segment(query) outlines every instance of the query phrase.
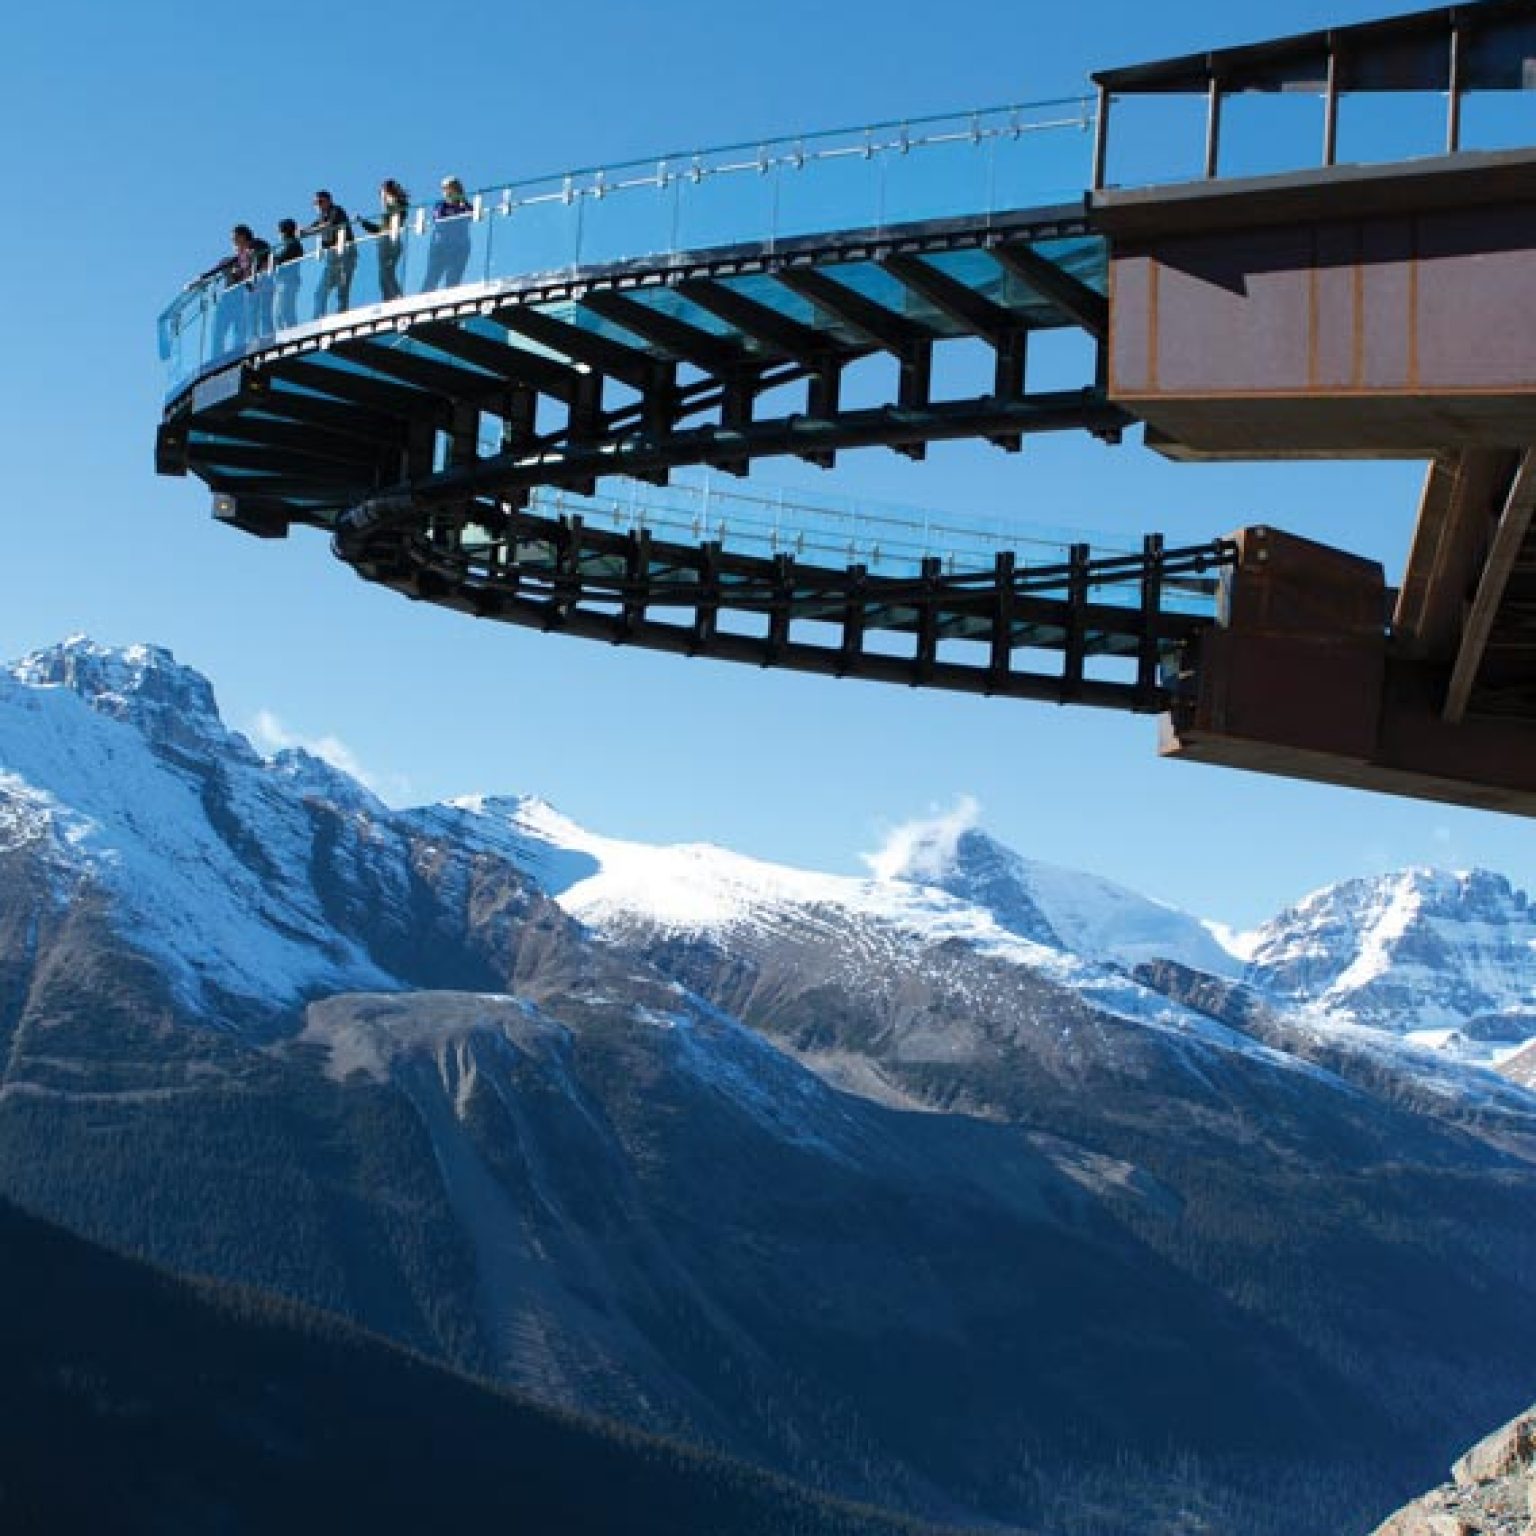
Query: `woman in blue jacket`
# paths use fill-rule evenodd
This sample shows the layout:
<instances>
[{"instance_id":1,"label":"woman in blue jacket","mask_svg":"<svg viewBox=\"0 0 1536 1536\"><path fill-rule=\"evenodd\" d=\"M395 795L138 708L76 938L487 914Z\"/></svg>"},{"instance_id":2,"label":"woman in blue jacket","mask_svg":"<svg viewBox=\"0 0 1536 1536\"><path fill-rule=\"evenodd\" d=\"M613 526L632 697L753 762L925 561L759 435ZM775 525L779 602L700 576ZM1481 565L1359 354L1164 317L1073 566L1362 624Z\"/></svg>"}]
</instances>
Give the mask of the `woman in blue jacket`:
<instances>
[{"instance_id":1,"label":"woman in blue jacket","mask_svg":"<svg viewBox=\"0 0 1536 1536\"><path fill-rule=\"evenodd\" d=\"M426 275L423 285L424 291L457 286L462 281L470 253L473 208L458 177L447 177L442 182L443 197L435 206L433 213L434 222Z\"/></svg>"}]
</instances>

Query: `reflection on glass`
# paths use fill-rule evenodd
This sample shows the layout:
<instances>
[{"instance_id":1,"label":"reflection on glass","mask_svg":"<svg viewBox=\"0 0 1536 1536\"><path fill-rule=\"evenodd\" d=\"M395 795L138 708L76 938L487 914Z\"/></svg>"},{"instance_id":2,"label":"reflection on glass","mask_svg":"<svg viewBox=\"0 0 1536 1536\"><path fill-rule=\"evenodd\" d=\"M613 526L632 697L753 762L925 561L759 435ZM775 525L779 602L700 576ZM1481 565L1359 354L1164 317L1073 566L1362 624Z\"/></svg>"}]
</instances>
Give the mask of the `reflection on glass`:
<instances>
[{"instance_id":1,"label":"reflection on glass","mask_svg":"<svg viewBox=\"0 0 1536 1536\"><path fill-rule=\"evenodd\" d=\"M1448 127L1448 99L1444 93L1427 91L1349 93L1340 97L1338 136L1338 160L1342 162L1379 162L1440 154L1446 151Z\"/></svg>"},{"instance_id":2,"label":"reflection on glass","mask_svg":"<svg viewBox=\"0 0 1536 1536\"><path fill-rule=\"evenodd\" d=\"M1203 176L1208 114L1205 96L1179 95L1146 95L1114 99L1109 119L1108 150L1105 185L1110 188L1158 185L1193 180Z\"/></svg>"},{"instance_id":3,"label":"reflection on glass","mask_svg":"<svg viewBox=\"0 0 1536 1536\"><path fill-rule=\"evenodd\" d=\"M1526 148L1536 143L1536 91L1472 91L1463 98L1461 121L1461 148L1468 150L1492 150L1508 148Z\"/></svg>"},{"instance_id":4,"label":"reflection on glass","mask_svg":"<svg viewBox=\"0 0 1536 1536\"><path fill-rule=\"evenodd\" d=\"M1079 530L1022 527L1011 521L931 515L922 510L857 502L848 496L761 486L743 486L707 475L662 487L624 480L613 482L591 497L548 487L535 490L529 511L542 518L580 517L585 524L627 532L646 527L662 541L697 543L702 538L719 540L729 551L762 557L788 552L803 564L836 567L862 562L875 574L901 576L915 574L924 558L939 553L947 575L990 573L1000 552L1013 553L1019 572L1052 571L1067 564L1071 545L1088 537ZM1095 539L1095 556L1122 556L1124 572L1096 577L1096 600L1133 607L1140 603L1140 561L1134 553ZM1213 607L1213 580L1179 577L1167 586L1164 607L1170 611L1210 612ZM1065 595L1065 576L1052 583L1048 577L1038 589L1046 594Z\"/></svg>"},{"instance_id":5,"label":"reflection on glass","mask_svg":"<svg viewBox=\"0 0 1536 1536\"><path fill-rule=\"evenodd\" d=\"M876 229L881 223L882 158L869 145L815 150L807 157L793 156L783 162L777 184L777 210L773 233L781 241L840 230Z\"/></svg>"},{"instance_id":6,"label":"reflection on glass","mask_svg":"<svg viewBox=\"0 0 1536 1536\"><path fill-rule=\"evenodd\" d=\"M989 212L995 138L982 136L979 122L973 133L964 133L916 150L898 148L881 156L881 221L884 225Z\"/></svg>"},{"instance_id":7,"label":"reflection on glass","mask_svg":"<svg viewBox=\"0 0 1536 1536\"><path fill-rule=\"evenodd\" d=\"M1087 101L1053 104L1040 120L1028 120L1021 111L1013 111L992 142L992 182L988 199L989 212L999 213L1082 200L1091 179L1094 118Z\"/></svg>"}]
</instances>

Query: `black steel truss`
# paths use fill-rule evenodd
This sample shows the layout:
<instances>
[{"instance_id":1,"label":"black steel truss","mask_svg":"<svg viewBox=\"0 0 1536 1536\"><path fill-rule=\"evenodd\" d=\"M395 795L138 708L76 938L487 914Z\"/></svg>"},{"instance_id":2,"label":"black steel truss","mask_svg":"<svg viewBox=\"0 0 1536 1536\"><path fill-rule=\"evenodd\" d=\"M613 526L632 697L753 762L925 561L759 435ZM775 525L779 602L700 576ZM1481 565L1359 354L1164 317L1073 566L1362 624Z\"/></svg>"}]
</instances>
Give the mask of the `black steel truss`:
<instances>
[{"instance_id":1,"label":"black steel truss","mask_svg":"<svg viewBox=\"0 0 1536 1536\"><path fill-rule=\"evenodd\" d=\"M410 299L380 315L349 316L204 375L169 405L156 452L163 473L197 473L219 494L216 516L265 537L301 523L332 529L338 554L370 580L472 613L652 648L919 685L1152 711L1166 706L1159 668L1204 621L1162 610L1163 583L1196 578L1225 561L1224 545L1166 553L1154 538L1128 568L1076 548L1061 568L1025 571L1006 553L990 572L955 575L931 558L912 579L800 565L791 552L751 558L713 544L662 544L645 531L617 533L532 515L529 500L541 486L589 493L599 479L619 474L664 483L672 470L701 464L743 474L758 457L792 454L829 466L841 450L883 446L919 458L931 441L979 437L1013 450L1028 433L1081 428L1114 441L1129 420L1102 389L1105 297L1080 274L1095 252L1082 209L1053 209L665 258L528 284L503 284L471 301ZM1101 366L1081 389L1028 389L1027 338L1041 327L1075 327L1093 338ZM981 341L997 358L989 392L969 398L934 398L934 350L950 340ZM848 367L880 354L895 361L886 402L848 404L843 385ZM1093 600L1096 583L1131 569L1142 599L1129 609ZM1118 658L1119 677L1102 676L1094 657ZM1052 257L1067 241L1078 269Z\"/></svg>"},{"instance_id":2,"label":"black steel truss","mask_svg":"<svg viewBox=\"0 0 1536 1536\"><path fill-rule=\"evenodd\" d=\"M914 577L879 576L860 563L840 569L801 563L790 550L752 557L707 540L697 545L662 541L650 529L606 530L572 516L551 518L492 504L411 517L405 509L362 508L340 521L335 536L336 553L370 581L474 616L660 651L931 688L1149 712L1163 711L1170 703L1163 672L1174 670L1180 650L1211 620L1164 608L1170 590L1213 587L1212 574L1236 557L1227 541L1168 551L1154 534L1137 554L1093 558L1087 545L1075 545L1060 565L1021 567L1014 552L999 552L990 571L948 572L940 558L928 557ZM1134 605L1113 604L1094 595L1108 584L1137 590ZM1120 676L1090 675L1090 667L1106 657Z\"/></svg>"},{"instance_id":3,"label":"black steel truss","mask_svg":"<svg viewBox=\"0 0 1536 1536\"><path fill-rule=\"evenodd\" d=\"M359 499L407 485L430 499L440 481L443 494L513 494L542 484L579 489L612 472L662 481L675 469L701 463L744 474L754 458L788 452L829 467L844 449L882 445L917 458L931 441L974 435L1015 450L1028 432L1079 426L1113 441L1129 419L1105 398L1101 369L1081 391L1030 392L1027 383L1028 336L1041 325L1082 329L1102 352L1104 295L1050 256L1052 242L1093 240L1082 210L1048 209L971 221L955 220L624 263L551 282L498 284L488 297L445 303L418 296L379 313L341 316L301 339L268 347L200 379L169 406L157 457L164 472L195 472L223 495L262 501L264 530L289 502L290 521L323 523ZM966 400L933 399L933 349L956 339L978 340L993 349L996 364L989 393ZM893 398L884 406L850 406L842 383L848 367L878 352L895 358ZM307 429L330 452L340 473L316 477L316 495L301 494L306 456L296 436ZM981 252L994 281L963 281L942 265L964 251ZM803 388L798 408L764 411L761 401L789 383ZM289 431L244 431L230 426L252 416L288 423ZM891 291L878 301L857 286L860 272L884 277ZM487 420L499 426L486 453Z\"/></svg>"}]
</instances>

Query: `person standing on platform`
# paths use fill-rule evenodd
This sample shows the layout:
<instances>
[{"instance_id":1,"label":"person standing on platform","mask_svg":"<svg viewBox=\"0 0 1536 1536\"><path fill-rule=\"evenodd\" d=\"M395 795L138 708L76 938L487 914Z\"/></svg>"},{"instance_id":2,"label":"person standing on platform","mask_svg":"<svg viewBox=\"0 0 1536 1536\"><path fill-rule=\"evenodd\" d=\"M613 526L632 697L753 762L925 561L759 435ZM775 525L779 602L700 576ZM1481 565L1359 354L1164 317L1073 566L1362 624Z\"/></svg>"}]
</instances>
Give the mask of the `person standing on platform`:
<instances>
[{"instance_id":1,"label":"person standing on platform","mask_svg":"<svg viewBox=\"0 0 1536 1536\"><path fill-rule=\"evenodd\" d=\"M357 258L352 226L345 209L334 201L329 191L322 189L315 194L316 219L299 231L302 236L318 236L324 256L323 270L316 293L314 319L326 315L331 294L336 296L336 313L349 309L351 284Z\"/></svg>"},{"instance_id":2,"label":"person standing on platform","mask_svg":"<svg viewBox=\"0 0 1536 1536\"><path fill-rule=\"evenodd\" d=\"M384 180L380 188L381 217L376 221L361 216L358 221L367 233L377 236L376 249L380 300L387 302L402 296L399 268L409 212L409 195L396 179Z\"/></svg>"},{"instance_id":3,"label":"person standing on platform","mask_svg":"<svg viewBox=\"0 0 1536 1536\"><path fill-rule=\"evenodd\" d=\"M250 275L246 278L251 333L253 338L270 338L274 328L273 302L274 298L271 273L271 246L265 239L252 233L249 241L247 263Z\"/></svg>"},{"instance_id":4,"label":"person standing on platform","mask_svg":"<svg viewBox=\"0 0 1536 1536\"><path fill-rule=\"evenodd\" d=\"M434 222L426 275L423 284L423 291L457 286L463 279L471 249L471 224L474 208L457 177L447 177L442 182L443 197L433 209Z\"/></svg>"},{"instance_id":5,"label":"person standing on platform","mask_svg":"<svg viewBox=\"0 0 1536 1536\"><path fill-rule=\"evenodd\" d=\"M214 355L219 356L244 346L254 318L252 285L267 247L263 241L259 245L250 226L238 223L231 232L232 254L201 275L198 281L203 282L217 277L222 279L222 287L217 297L214 336Z\"/></svg>"},{"instance_id":6,"label":"person standing on platform","mask_svg":"<svg viewBox=\"0 0 1536 1536\"><path fill-rule=\"evenodd\" d=\"M280 220L277 227L278 237L271 250L270 259L275 295L275 326L279 330L298 325L297 297L301 276L301 269L298 264L304 253L296 221L290 218Z\"/></svg>"}]
</instances>

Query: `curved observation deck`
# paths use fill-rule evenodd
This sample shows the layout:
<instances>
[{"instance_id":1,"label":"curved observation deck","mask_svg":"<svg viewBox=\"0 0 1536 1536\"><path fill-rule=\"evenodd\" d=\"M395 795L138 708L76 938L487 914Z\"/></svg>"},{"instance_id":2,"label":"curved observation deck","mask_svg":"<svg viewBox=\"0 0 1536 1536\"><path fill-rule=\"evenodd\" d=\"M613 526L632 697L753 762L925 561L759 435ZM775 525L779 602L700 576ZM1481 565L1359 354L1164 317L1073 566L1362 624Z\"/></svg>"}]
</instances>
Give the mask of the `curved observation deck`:
<instances>
[{"instance_id":1,"label":"curved observation deck","mask_svg":"<svg viewBox=\"0 0 1536 1536\"><path fill-rule=\"evenodd\" d=\"M933 440L980 437L1012 452L1029 432L1081 428L1115 441L1128 419L1104 393L1108 248L1090 226L1084 193L1093 158L1093 112L1077 98L675 156L482 191L452 228L418 211L399 233L322 247L248 285L194 284L165 310L159 327L170 378L158 467L206 480L225 522L268 536L302 524L330 530L337 553L368 579L471 613L661 649L924 685L1151 710L1167 706L1162 674L1192 632L1210 622L1211 571L1230 557L1225 545L1169 553L1158 542L1096 559L1082 543L1033 544L1024 530L964 530L780 499L766 535L763 498L700 484L667 488L673 471L703 467L743 475L756 458L790 453L828 467L844 449L881 446L918 458ZM1043 366L1030 363L1032 338L1058 342ZM611 476L631 477L628 495L597 494Z\"/></svg>"}]
</instances>

